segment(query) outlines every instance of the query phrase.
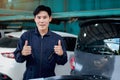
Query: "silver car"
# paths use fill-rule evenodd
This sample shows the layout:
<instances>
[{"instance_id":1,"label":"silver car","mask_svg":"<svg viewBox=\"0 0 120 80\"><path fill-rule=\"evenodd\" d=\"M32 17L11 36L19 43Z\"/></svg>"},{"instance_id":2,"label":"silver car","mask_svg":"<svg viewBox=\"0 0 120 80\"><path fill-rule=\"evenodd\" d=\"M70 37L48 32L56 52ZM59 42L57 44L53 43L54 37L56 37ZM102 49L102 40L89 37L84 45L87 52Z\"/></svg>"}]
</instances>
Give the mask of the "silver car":
<instances>
[{"instance_id":1,"label":"silver car","mask_svg":"<svg viewBox=\"0 0 120 80\"><path fill-rule=\"evenodd\" d=\"M71 68L71 74L74 75L82 76L83 80L120 80L120 18L101 18L99 19L90 19L86 20L81 24L80 22L80 27L81 27L79 36L76 43L75 52L74 57L72 57Z\"/></svg>"},{"instance_id":2,"label":"silver car","mask_svg":"<svg viewBox=\"0 0 120 80\"><path fill-rule=\"evenodd\" d=\"M21 34L25 32L27 30L22 30L24 31L16 32L12 32L4 35L7 37L5 37L0 39L0 80L22 80L25 69L25 62L23 63L17 63L14 58L13 52L15 49L17 45L17 43ZM75 44L77 36L75 35L63 32L53 31L56 33L57 33L62 36L65 41L66 45L68 52L67 50L68 59L69 61L69 56L72 55L74 55L73 51L74 51ZM70 74L71 69L70 68L69 62L67 62L64 66L56 65L56 67L55 71L56 75L66 75Z\"/></svg>"}]
</instances>

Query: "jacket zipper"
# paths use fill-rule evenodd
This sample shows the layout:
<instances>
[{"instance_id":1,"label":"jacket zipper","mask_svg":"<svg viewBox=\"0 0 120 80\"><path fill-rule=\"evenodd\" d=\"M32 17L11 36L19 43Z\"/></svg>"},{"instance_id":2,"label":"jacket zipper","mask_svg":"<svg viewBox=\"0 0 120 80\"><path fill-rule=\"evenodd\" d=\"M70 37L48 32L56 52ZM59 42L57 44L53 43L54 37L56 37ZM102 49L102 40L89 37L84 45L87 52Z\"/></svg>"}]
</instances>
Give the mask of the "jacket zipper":
<instances>
[{"instance_id":1,"label":"jacket zipper","mask_svg":"<svg viewBox=\"0 0 120 80\"><path fill-rule=\"evenodd\" d=\"M41 36L41 44L40 48L41 46L40 51L41 51L40 54L40 76L42 72L42 48L43 40L43 36Z\"/></svg>"}]
</instances>

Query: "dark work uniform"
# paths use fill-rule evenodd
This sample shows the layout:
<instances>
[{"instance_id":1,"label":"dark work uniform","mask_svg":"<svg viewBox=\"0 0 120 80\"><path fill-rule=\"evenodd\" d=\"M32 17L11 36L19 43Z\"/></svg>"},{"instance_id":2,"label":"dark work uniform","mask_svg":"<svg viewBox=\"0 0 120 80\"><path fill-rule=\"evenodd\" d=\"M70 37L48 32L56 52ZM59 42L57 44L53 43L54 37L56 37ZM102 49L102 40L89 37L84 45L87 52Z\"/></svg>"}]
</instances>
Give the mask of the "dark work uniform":
<instances>
[{"instance_id":1,"label":"dark work uniform","mask_svg":"<svg viewBox=\"0 0 120 80\"><path fill-rule=\"evenodd\" d=\"M24 74L24 79L22 80L26 80L36 78L47 77L54 76L55 74L54 70L55 68L56 63L62 65L64 65L67 61L67 56L65 47L62 37L57 34L50 31L48 31L48 33L42 37L41 36L39 33L37 28L33 29L35 30L26 31L28 32L23 33L23 35L21 36L16 49L14 52L15 57L16 61L21 63L25 61L26 61L26 70ZM32 54L27 56L23 56L21 53L22 50L25 43L25 40L28 40L28 45L31 46L32 50ZM54 46L57 45L58 45L58 40L61 40L62 48L64 52L65 53L61 56L58 55L54 53Z\"/></svg>"}]
</instances>

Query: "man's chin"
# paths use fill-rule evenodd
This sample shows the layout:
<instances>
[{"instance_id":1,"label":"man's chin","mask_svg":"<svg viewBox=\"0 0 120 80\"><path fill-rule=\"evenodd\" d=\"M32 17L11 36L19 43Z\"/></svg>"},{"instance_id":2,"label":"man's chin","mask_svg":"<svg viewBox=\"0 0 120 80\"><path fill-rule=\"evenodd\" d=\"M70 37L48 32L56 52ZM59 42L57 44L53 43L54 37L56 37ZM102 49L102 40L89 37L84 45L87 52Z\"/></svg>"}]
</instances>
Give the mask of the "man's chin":
<instances>
[{"instance_id":1,"label":"man's chin","mask_svg":"<svg viewBox=\"0 0 120 80\"><path fill-rule=\"evenodd\" d=\"M48 28L40 28L38 29L43 31L47 29Z\"/></svg>"}]
</instances>

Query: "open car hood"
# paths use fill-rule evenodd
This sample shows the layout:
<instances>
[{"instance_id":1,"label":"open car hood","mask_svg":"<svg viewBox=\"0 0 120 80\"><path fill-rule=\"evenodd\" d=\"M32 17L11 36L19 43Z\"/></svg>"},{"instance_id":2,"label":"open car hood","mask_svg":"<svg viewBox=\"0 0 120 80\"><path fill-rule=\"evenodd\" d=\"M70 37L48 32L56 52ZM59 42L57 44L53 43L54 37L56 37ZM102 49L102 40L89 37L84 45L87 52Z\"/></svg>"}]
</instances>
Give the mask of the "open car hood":
<instances>
[{"instance_id":1,"label":"open car hood","mask_svg":"<svg viewBox=\"0 0 120 80\"><path fill-rule=\"evenodd\" d=\"M81 30L79 37L80 35L81 43L84 44L89 44L97 40L101 40L106 38L106 39L111 37L112 38L120 37L120 18L111 18L113 19L109 18L104 18L102 19L95 19L87 20L82 23L80 23L80 30L81 28L80 32Z\"/></svg>"},{"instance_id":2,"label":"open car hood","mask_svg":"<svg viewBox=\"0 0 120 80\"><path fill-rule=\"evenodd\" d=\"M103 77L107 77L108 80L110 79L113 80L119 80L120 78L119 76L120 72L120 38L120 18L109 18L105 19L95 19L86 21L80 25L81 28L78 40L77 41L75 52L75 60L76 64L75 67L76 73L74 74L81 75L95 75ZM99 78L98 80L104 80Z\"/></svg>"}]
</instances>

